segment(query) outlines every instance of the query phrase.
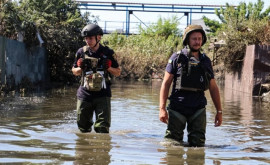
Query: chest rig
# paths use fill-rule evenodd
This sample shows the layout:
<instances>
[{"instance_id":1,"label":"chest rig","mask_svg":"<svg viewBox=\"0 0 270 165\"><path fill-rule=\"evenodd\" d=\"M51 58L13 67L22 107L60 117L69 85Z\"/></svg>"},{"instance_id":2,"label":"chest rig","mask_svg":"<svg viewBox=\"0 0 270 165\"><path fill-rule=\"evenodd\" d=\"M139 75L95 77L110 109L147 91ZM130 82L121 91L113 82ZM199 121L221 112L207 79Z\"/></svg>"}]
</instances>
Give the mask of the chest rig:
<instances>
[{"instance_id":1,"label":"chest rig","mask_svg":"<svg viewBox=\"0 0 270 165\"><path fill-rule=\"evenodd\" d=\"M106 81L108 81L108 74L102 62L104 61L103 57L98 58L94 57L91 57L89 52L89 48L88 46L84 46L83 49L83 59L85 68L83 72L82 71L82 76L81 85L85 87L87 90L92 91L99 91L102 89L106 89Z\"/></svg>"},{"instance_id":2,"label":"chest rig","mask_svg":"<svg viewBox=\"0 0 270 165\"><path fill-rule=\"evenodd\" d=\"M209 89L209 85L211 77L209 73L207 71L203 63L204 58L206 58L204 54L203 53L199 60L198 60L193 56L185 49L181 50L183 51L177 52L177 71L175 85L175 89L178 90L189 91L198 92L202 92L208 89Z\"/></svg>"}]
</instances>

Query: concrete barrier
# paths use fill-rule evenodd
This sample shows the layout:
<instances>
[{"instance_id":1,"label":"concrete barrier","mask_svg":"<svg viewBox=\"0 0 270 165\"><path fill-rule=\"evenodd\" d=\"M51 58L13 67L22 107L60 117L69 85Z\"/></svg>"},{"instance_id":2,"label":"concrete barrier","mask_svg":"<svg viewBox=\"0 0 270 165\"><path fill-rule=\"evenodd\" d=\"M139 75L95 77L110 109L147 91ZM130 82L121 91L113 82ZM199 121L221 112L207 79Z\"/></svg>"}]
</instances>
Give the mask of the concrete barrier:
<instances>
[{"instance_id":1,"label":"concrete barrier","mask_svg":"<svg viewBox=\"0 0 270 165\"><path fill-rule=\"evenodd\" d=\"M27 77L32 83L44 83L49 81L47 62L47 57L45 48L39 46L35 47L27 48L24 43L13 40L0 36L0 75L1 73L0 80L2 85L8 85L8 83L13 83L16 85L20 84L23 78ZM12 78L12 82L8 81Z\"/></svg>"},{"instance_id":2,"label":"concrete barrier","mask_svg":"<svg viewBox=\"0 0 270 165\"><path fill-rule=\"evenodd\" d=\"M241 73L226 73L225 76L225 88L228 88L240 91L247 93L251 95L261 95L262 91L262 86L264 83L268 83L268 78L270 74L270 46L264 45L251 45L246 47L246 54L244 59L242 71Z\"/></svg>"}]
</instances>

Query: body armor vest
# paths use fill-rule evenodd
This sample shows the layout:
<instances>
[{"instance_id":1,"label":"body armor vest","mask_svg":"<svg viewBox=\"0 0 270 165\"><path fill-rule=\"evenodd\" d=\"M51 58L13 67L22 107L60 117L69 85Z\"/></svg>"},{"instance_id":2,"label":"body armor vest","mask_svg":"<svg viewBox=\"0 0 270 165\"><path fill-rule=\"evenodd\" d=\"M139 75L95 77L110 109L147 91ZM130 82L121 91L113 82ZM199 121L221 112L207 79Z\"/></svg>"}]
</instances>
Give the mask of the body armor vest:
<instances>
[{"instance_id":1,"label":"body armor vest","mask_svg":"<svg viewBox=\"0 0 270 165\"><path fill-rule=\"evenodd\" d=\"M84 46L83 49L84 54L83 56L85 67L86 69L83 71L82 76L81 85L85 87L87 90L92 91L99 91L102 89L106 89L106 80L108 83L108 74L106 70L102 64L102 60L104 59L100 58L91 57L87 54L89 54L89 48L88 46Z\"/></svg>"},{"instance_id":2,"label":"body armor vest","mask_svg":"<svg viewBox=\"0 0 270 165\"><path fill-rule=\"evenodd\" d=\"M190 54L185 54L181 51L182 52L178 52L177 62L177 66L176 83L175 89L180 90L190 91L199 92L207 90L209 87L210 79L211 79L210 75L206 70L202 63L200 62L202 61L204 57L202 57L201 61L197 60L195 57L188 55ZM203 56L205 56L204 53Z\"/></svg>"}]
</instances>

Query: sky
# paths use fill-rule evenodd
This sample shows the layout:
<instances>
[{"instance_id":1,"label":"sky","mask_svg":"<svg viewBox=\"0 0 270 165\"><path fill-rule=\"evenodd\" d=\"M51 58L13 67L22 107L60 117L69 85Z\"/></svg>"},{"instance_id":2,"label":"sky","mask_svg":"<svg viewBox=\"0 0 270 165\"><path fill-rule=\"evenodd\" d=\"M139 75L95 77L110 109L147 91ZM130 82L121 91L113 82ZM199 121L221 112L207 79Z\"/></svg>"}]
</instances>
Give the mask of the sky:
<instances>
[{"instance_id":1,"label":"sky","mask_svg":"<svg viewBox=\"0 0 270 165\"><path fill-rule=\"evenodd\" d=\"M176 15L180 22L179 29L184 29L187 24L187 17L182 13L168 13L164 12L160 13L156 12L135 12L130 15L130 31L136 32L138 28L137 28L140 23L142 27L146 27L153 23L156 23L159 18L162 18L166 19ZM227 3L237 6L240 2L253 3L257 3L257 0L189 0L187 1L179 0L126 0L94 0L91 2L114 2L137 3L141 3L164 4L176 4L199 5L224 5ZM99 17L99 21L98 23L103 29L112 30L122 30L126 28L125 22L126 22L126 11L108 11L96 10L92 10L88 12L92 13L91 14ZM211 19L219 21L218 17L214 14L197 14L193 13L191 17L193 22L196 20L201 19L203 15ZM264 10L270 6L270 1L263 0L264 4ZM80 0L83 1L92 1L90 0Z\"/></svg>"}]
</instances>

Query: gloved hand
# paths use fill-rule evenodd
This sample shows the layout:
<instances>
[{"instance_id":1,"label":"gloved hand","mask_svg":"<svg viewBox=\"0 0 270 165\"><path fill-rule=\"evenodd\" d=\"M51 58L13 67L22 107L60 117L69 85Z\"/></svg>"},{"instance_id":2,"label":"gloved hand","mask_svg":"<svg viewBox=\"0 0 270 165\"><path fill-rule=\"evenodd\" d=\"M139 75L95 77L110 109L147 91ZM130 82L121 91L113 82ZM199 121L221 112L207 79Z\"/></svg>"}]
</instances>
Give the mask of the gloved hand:
<instances>
[{"instance_id":1,"label":"gloved hand","mask_svg":"<svg viewBox=\"0 0 270 165\"><path fill-rule=\"evenodd\" d=\"M83 58L81 58L77 60L77 66L81 68L82 69L84 69L84 62Z\"/></svg>"},{"instance_id":2,"label":"gloved hand","mask_svg":"<svg viewBox=\"0 0 270 165\"><path fill-rule=\"evenodd\" d=\"M104 61L104 65L106 69L110 68L112 64L112 61L108 59L105 59Z\"/></svg>"}]
</instances>

